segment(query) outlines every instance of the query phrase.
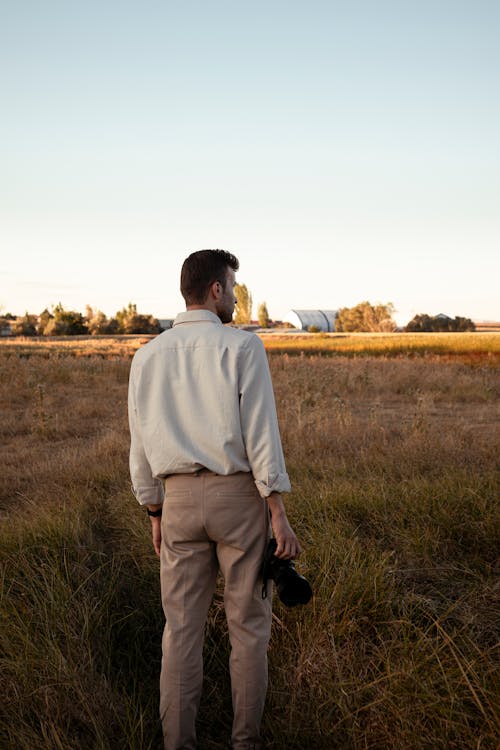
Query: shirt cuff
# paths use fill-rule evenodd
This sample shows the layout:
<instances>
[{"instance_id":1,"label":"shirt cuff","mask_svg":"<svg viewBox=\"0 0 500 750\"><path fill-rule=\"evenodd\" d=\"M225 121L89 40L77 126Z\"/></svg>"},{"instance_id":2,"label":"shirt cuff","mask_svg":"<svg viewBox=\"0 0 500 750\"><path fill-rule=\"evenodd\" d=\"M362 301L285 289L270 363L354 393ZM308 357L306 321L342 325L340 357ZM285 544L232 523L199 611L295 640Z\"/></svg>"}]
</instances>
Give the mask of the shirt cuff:
<instances>
[{"instance_id":1,"label":"shirt cuff","mask_svg":"<svg viewBox=\"0 0 500 750\"><path fill-rule=\"evenodd\" d=\"M140 505L159 505L163 504L164 498L164 491L162 482L158 481L156 484L148 486L131 487L133 493Z\"/></svg>"},{"instance_id":2,"label":"shirt cuff","mask_svg":"<svg viewBox=\"0 0 500 750\"><path fill-rule=\"evenodd\" d=\"M265 498L274 492L282 493L283 492L291 492L291 486L288 474L285 472L273 475L269 475L266 482L259 479L255 479L255 483L261 497Z\"/></svg>"}]
</instances>

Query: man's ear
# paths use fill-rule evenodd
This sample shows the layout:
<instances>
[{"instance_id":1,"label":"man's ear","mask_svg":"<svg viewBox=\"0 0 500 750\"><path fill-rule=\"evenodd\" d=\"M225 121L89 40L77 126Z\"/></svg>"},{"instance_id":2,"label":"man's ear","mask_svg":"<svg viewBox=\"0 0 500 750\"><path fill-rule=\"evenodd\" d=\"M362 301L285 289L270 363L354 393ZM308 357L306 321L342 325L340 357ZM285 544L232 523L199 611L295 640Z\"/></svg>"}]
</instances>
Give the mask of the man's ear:
<instances>
[{"instance_id":1,"label":"man's ear","mask_svg":"<svg viewBox=\"0 0 500 750\"><path fill-rule=\"evenodd\" d=\"M222 290L223 292L220 282L216 280L211 285L209 290L209 294L211 295L213 299L218 299L221 295Z\"/></svg>"}]
</instances>

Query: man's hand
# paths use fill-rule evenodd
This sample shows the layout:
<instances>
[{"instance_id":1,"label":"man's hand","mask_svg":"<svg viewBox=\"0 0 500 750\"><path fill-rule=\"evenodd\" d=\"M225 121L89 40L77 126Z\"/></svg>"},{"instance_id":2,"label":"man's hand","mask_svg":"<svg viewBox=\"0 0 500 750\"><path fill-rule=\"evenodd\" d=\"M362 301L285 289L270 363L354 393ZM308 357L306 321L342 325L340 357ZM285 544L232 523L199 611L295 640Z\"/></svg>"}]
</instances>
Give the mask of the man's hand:
<instances>
[{"instance_id":1,"label":"man's hand","mask_svg":"<svg viewBox=\"0 0 500 750\"><path fill-rule=\"evenodd\" d=\"M281 559L294 559L299 556L302 550L299 542L289 523L280 493L273 493L266 498L271 512L271 524L277 544L275 556Z\"/></svg>"},{"instance_id":2,"label":"man's hand","mask_svg":"<svg viewBox=\"0 0 500 750\"><path fill-rule=\"evenodd\" d=\"M161 516L159 517L150 517L152 532L152 539L154 548L157 555L160 556L161 537ZM150 506L150 510L157 510L159 506Z\"/></svg>"}]
</instances>

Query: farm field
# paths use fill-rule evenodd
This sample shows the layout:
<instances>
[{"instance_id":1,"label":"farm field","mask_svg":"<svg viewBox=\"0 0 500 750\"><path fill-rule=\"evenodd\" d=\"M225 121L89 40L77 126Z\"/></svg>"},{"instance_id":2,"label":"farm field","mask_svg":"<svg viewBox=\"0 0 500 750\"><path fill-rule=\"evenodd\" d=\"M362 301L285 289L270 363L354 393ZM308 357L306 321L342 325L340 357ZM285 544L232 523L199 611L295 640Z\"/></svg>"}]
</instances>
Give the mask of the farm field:
<instances>
[{"instance_id":1,"label":"farm field","mask_svg":"<svg viewBox=\"0 0 500 750\"><path fill-rule=\"evenodd\" d=\"M419 356L440 355L448 358L477 359L482 360L486 357L495 361L500 361L500 332L450 333L413 334L409 333L369 333L331 334L325 333L313 334L292 330L277 330L262 331L258 334L269 352L295 354L305 353L331 355L342 354L348 356ZM89 356L95 355L108 357L132 355L137 348L151 339L151 335L131 335L127 336L101 336L33 337L0 338L0 351L30 354L38 353L45 356L56 353Z\"/></svg>"},{"instance_id":2,"label":"farm field","mask_svg":"<svg viewBox=\"0 0 500 750\"><path fill-rule=\"evenodd\" d=\"M261 337L268 351L293 354L302 351L306 353L341 354L355 356L365 355L372 356L419 356L438 355L447 357L482 358L487 355L493 358L500 358L500 335L496 333L408 333L324 333L314 334L293 332L285 335L261 333Z\"/></svg>"},{"instance_id":3,"label":"farm field","mask_svg":"<svg viewBox=\"0 0 500 750\"><path fill-rule=\"evenodd\" d=\"M276 599L264 731L267 750L382 750L389 748L424 750L496 750L499 740L498 642L499 456L500 334L420 334L391 348L383 335L281 337L263 336L269 354L284 447L293 490L284 500L305 549L296 567L310 579L316 596L308 606L287 611ZM94 339L0 341L0 515L1 521L0 746L6 750L117 750L161 750L157 698L162 625L157 562L149 536L149 523L130 492L128 470L127 381L131 355L149 336ZM231 716L227 632L219 588L210 612L205 653L205 687L199 722L200 750L222 750L228 746Z\"/></svg>"}]
</instances>

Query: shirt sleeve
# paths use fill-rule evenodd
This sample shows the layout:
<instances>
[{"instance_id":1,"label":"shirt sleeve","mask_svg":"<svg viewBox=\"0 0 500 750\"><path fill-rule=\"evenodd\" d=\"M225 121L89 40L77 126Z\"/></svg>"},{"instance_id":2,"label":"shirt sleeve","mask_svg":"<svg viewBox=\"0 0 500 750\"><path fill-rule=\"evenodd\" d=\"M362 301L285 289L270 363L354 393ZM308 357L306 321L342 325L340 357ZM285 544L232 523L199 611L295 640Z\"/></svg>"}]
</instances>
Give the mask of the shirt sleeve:
<instances>
[{"instance_id":1,"label":"shirt sleeve","mask_svg":"<svg viewBox=\"0 0 500 750\"><path fill-rule=\"evenodd\" d=\"M162 482L153 476L151 468L145 453L136 410L133 371L131 371L128 395L128 412L131 440L129 462L133 493L140 505L159 505L163 503L164 493Z\"/></svg>"},{"instance_id":2,"label":"shirt sleeve","mask_svg":"<svg viewBox=\"0 0 500 750\"><path fill-rule=\"evenodd\" d=\"M239 387L241 427L247 455L257 488L262 497L267 497L273 492L289 492L291 488L285 465L276 411L274 395L267 357L263 343L256 335L252 335L247 346L243 349L240 355Z\"/></svg>"}]
</instances>

